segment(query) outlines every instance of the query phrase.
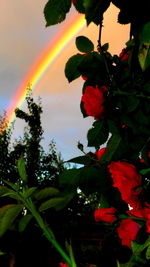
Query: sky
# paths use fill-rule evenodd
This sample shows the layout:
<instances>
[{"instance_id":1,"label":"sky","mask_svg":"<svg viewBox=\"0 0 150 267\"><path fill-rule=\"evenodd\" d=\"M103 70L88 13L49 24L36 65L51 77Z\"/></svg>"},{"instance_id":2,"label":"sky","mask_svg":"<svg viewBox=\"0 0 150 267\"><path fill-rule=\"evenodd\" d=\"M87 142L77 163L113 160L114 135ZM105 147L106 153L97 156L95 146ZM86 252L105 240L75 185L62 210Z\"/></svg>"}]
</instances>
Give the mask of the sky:
<instances>
[{"instance_id":1,"label":"sky","mask_svg":"<svg viewBox=\"0 0 150 267\"><path fill-rule=\"evenodd\" d=\"M0 112L1 115L5 109L7 111L18 89L31 68L44 49L52 42L55 37L59 35L69 19L70 16L74 16L75 12L73 7L70 13L67 17L66 21L58 25L45 28L45 21L43 11L45 5L47 1L43 0L0 0L0 34L1 38L0 45ZM83 35L89 37L93 42L96 50L98 35L98 27L93 24L83 29L75 36L72 39L55 60L49 67L36 86L33 90L33 95L36 101L40 97L42 101L43 110L42 119L42 123L44 131L44 139L42 144L46 150L50 141L54 139L56 143L57 149L61 153L64 160L77 156L81 154L77 147L78 140L85 145L85 150L88 151L86 137L87 131L92 125L94 121L92 117L83 119L80 109L80 103L83 81L81 77L69 84L64 74L65 64L70 57L78 52L75 46L75 40L76 36ZM120 53L129 37L129 25L118 25L117 20L118 9L112 5L105 14L104 19L104 25L102 35L102 43L110 42L110 52L114 54ZM13 138L17 138L18 136L22 135L25 124L18 118L15 123ZM20 108L26 110L25 100Z\"/></svg>"}]
</instances>

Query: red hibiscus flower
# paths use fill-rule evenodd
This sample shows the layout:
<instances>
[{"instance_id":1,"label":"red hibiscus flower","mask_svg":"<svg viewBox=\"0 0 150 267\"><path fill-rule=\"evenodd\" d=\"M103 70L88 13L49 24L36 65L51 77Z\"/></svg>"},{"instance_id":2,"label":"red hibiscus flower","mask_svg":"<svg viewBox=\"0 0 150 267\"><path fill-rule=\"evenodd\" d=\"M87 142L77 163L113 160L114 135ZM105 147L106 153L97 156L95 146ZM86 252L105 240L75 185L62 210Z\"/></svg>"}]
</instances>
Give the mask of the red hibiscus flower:
<instances>
[{"instance_id":1,"label":"red hibiscus flower","mask_svg":"<svg viewBox=\"0 0 150 267\"><path fill-rule=\"evenodd\" d=\"M150 233L150 206L146 201L145 204L146 206L144 208L144 216L146 220L146 222L147 232Z\"/></svg>"},{"instance_id":2,"label":"red hibiscus flower","mask_svg":"<svg viewBox=\"0 0 150 267\"><path fill-rule=\"evenodd\" d=\"M130 219L123 219L120 224L118 228L116 229L119 237L120 237L122 245L129 246L127 247L131 248L131 241L135 241L137 234L140 228L140 225L134 221Z\"/></svg>"},{"instance_id":3,"label":"red hibiscus flower","mask_svg":"<svg viewBox=\"0 0 150 267\"><path fill-rule=\"evenodd\" d=\"M141 204L139 198L139 194L141 193L141 189L138 188L142 185L142 183L141 178L136 169L135 166L126 162L122 162L118 161L119 162L111 162L109 166L108 167L112 177L114 184L115 185L112 186L117 187L121 194L122 199L133 208L137 208L135 209L141 208Z\"/></svg>"},{"instance_id":4,"label":"red hibiscus flower","mask_svg":"<svg viewBox=\"0 0 150 267\"><path fill-rule=\"evenodd\" d=\"M118 211L114 208L101 208L96 210L95 209L94 216L96 222L104 221L102 222L112 223L117 219L115 215L113 214L117 212Z\"/></svg>"},{"instance_id":5,"label":"red hibiscus flower","mask_svg":"<svg viewBox=\"0 0 150 267\"><path fill-rule=\"evenodd\" d=\"M144 210L142 209L133 209L128 211L127 210L127 214L132 217L136 217L143 218L145 217Z\"/></svg>"},{"instance_id":6,"label":"red hibiscus flower","mask_svg":"<svg viewBox=\"0 0 150 267\"><path fill-rule=\"evenodd\" d=\"M134 216L137 217L146 219L146 222L147 232L150 233L150 205L146 202L143 204L147 205L142 209L133 209L129 211L127 211L127 214L132 217Z\"/></svg>"},{"instance_id":7,"label":"red hibiscus flower","mask_svg":"<svg viewBox=\"0 0 150 267\"><path fill-rule=\"evenodd\" d=\"M102 114L104 110L103 101L103 90L101 90L101 88L89 86L88 85L85 89L84 93L81 100L83 102L84 108L88 116L93 116L95 120L102 118Z\"/></svg>"},{"instance_id":8,"label":"red hibiscus flower","mask_svg":"<svg viewBox=\"0 0 150 267\"><path fill-rule=\"evenodd\" d=\"M95 156L96 155L98 160L102 159L101 158L104 154L106 150L106 148L101 148L99 151L95 152Z\"/></svg>"},{"instance_id":9,"label":"red hibiscus flower","mask_svg":"<svg viewBox=\"0 0 150 267\"><path fill-rule=\"evenodd\" d=\"M72 0L72 2L75 6L76 1L77 0Z\"/></svg>"},{"instance_id":10,"label":"red hibiscus flower","mask_svg":"<svg viewBox=\"0 0 150 267\"><path fill-rule=\"evenodd\" d=\"M60 267L68 267L68 265L64 263L61 262L59 263Z\"/></svg>"}]
</instances>

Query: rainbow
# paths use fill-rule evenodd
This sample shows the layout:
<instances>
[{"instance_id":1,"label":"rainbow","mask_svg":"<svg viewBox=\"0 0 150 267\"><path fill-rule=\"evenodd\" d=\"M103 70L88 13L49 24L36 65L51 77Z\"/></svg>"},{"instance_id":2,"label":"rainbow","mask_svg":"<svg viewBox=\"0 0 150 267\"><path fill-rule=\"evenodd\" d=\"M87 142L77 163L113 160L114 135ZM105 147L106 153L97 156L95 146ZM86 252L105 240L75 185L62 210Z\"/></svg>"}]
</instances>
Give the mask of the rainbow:
<instances>
[{"instance_id":1,"label":"rainbow","mask_svg":"<svg viewBox=\"0 0 150 267\"><path fill-rule=\"evenodd\" d=\"M16 108L20 108L25 99L26 96L29 90L29 87L32 87L32 91L43 76L47 70L54 61L62 51L72 39L85 25L85 20L83 15L76 14L67 21L63 28L52 41L49 42L49 43L43 51L42 53L33 65L17 90L15 95L12 101L7 110L7 120L8 122L7 127L9 128L15 118L15 110Z\"/></svg>"}]
</instances>

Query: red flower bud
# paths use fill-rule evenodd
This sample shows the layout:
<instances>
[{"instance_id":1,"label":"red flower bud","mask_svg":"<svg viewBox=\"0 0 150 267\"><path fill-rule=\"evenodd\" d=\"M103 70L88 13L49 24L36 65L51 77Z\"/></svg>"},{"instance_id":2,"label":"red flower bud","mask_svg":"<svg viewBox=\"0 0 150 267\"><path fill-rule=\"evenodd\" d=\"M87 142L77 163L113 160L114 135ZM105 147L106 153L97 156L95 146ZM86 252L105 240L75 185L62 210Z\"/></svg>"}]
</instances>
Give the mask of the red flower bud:
<instances>
[{"instance_id":1,"label":"red flower bud","mask_svg":"<svg viewBox=\"0 0 150 267\"><path fill-rule=\"evenodd\" d=\"M132 51L126 51L125 47L124 49L122 49L121 53L119 55L121 61L126 61L128 59L129 55L131 52Z\"/></svg>"},{"instance_id":2,"label":"red flower bud","mask_svg":"<svg viewBox=\"0 0 150 267\"><path fill-rule=\"evenodd\" d=\"M95 209L94 215L96 223L97 222L103 221L105 222L112 223L117 219L115 215L113 214L117 212L118 211L114 208L101 208L96 210Z\"/></svg>"},{"instance_id":3,"label":"red flower bud","mask_svg":"<svg viewBox=\"0 0 150 267\"><path fill-rule=\"evenodd\" d=\"M98 160L102 159L101 158L104 154L106 150L106 148L101 148L99 151L95 152L95 156L96 155Z\"/></svg>"}]
</instances>

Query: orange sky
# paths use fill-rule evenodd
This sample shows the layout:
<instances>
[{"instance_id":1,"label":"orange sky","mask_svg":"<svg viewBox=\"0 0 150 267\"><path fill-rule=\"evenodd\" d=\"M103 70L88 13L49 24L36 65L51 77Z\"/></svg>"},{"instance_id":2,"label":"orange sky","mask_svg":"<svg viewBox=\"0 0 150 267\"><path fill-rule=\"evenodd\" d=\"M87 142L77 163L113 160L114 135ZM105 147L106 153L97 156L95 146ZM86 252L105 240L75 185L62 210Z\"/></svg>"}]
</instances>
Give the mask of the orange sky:
<instances>
[{"instance_id":1,"label":"orange sky","mask_svg":"<svg viewBox=\"0 0 150 267\"><path fill-rule=\"evenodd\" d=\"M47 71L34 90L34 94L49 94L50 92L55 94L56 92L62 94L66 93L71 90L71 84L68 83L64 75L65 64L70 56L71 57L74 54L78 53L75 44L75 37L81 35L87 36L90 40L91 39L95 46L95 50L96 50L98 35L99 28L95 25L92 22L89 26L80 31L63 51L50 67ZM105 14L104 21L104 25L102 33L102 44L109 42L109 51L114 54L119 54L123 47L125 43L128 39L129 33L129 25L118 25L117 20L118 9L112 5L111 5ZM72 82L78 86L79 81ZM50 80L53 86L49 87L49 82ZM59 79L57 78L59 73Z\"/></svg>"},{"instance_id":2,"label":"orange sky","mask_svg":"<svg viewBox=\"0 0 150 267\"><path fill-rule=\"evenodd\" d=\"M58 25L46 28L43 14L43 10L46 0L1 0L0 19L0 36L1 34L0 51L1 62L0 71L0 78L1 106L8 106L16 91L41 52L59 31L62 26ZM75 47L75 38L63 51L54 63L49 68L34 90L33 94L36 99L39 95L42 99L43 113L42 118L42 122L44 129L45 144L47 144L53 137L57 143L58 151L61 151L66 159L79 154L76 144L79 140L86 144L86 135L87 131L93 122L93 118L89 118L83 119L80 109L80 101L83 82L81 78L69 84L64 74L64 70L65 64L69 57L78 52ZM105 16L102 38L103 42L110 42L110 51L114 53L119 53L128 39L129 27L117 24L117 17L118 9L110 7ZM97 43L98 30L97 26L91 25L82 31L77 35L84 35L90 38L94 43L96 49ZM21 120L17 120L15 124L15 136L22 135L23 127L25 126ZM25 110L25 103L21 106Z\"/></svg>"}]
</instances>

